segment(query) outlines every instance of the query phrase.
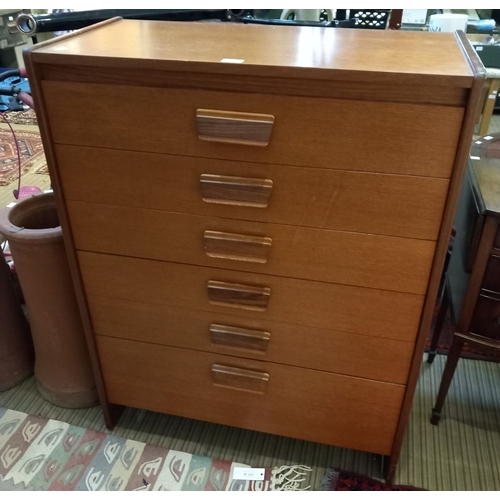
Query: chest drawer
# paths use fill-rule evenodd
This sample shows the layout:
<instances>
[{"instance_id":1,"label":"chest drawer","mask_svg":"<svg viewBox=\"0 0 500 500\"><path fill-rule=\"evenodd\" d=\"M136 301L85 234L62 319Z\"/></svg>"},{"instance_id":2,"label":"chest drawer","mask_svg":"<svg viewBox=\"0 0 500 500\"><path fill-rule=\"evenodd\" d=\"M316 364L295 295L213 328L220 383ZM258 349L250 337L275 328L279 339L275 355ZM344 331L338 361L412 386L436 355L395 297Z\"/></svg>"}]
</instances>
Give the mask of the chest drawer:
<instances>
[{"instance_id":1,"label":"chest drawer","mask_svg":"<svg viewBox=\"0 0 500 500\"><path fill-rule=\"evenodd\" d=\"M341 331L366 334L372 336L414 342L416 335L424 297L417 295L272 276L133 258L79 251L78 256L86 293L90 295L211 312L221 312L238 316Z\"/></svg>"},{"instance_id":2,"label":"chest drawer","mask_svg":"<svg viewBox=\"0 0 500 500\"><path fill-rule=\"evenodd\" d=\"M491 255L483 278L482 288L487 291L491 291L495 292L500 293L500 257L495 255Z\"/></svg>"},{"instance_id":3,"label":"chest drawer","mask_svg":"<svg viewBox=\"0 0 500 500\"><path fill-rule=\"evenodd\" d=\"M110 402L135 407L287 436L383 454L390 454L405 386L372 381L317 371L214 354L97 336L97 343L107 394Z\"/></svg>"},{"instance_id":4,"label":"chest drawer","mask_svg":"<svg viewBox=\"0 0 500 500\"><path fill-rule=\"evenodd\" d=\"M496 235L495 242L494 244L495 248L500 250L500 226L499 228Z\"/></svg>"},{"instance_id":5,"label":"chest drawer","mask_svg":"<svg viewBox=\"0 0 500 500\"><path fill-rule=\"evenodd\" d=\"M500 340L500 294L492 294L485 291L482 291L477 300L470 327L470 332L492 339Z\"/></svg>"},{"instance_id":6,"label":"chest drawer","mask_svg":"<svg viewBox=\"0 0 500 500\"><path fill-rule=\"evenodd\" d=\"M67 202L76 248L82 250L252 272L420 294L424 295L436 244L428 241L272 224L251 222L80 202Z\"/></svg>"},{"instance_id":7,"label":"chest drawer","mask_svg":"<svg viewBox=\"0 0 500 500\"><path fill-rule=\"evenodd\" d=\"M436 241L448 188L448 180L443 179L285 166L220 160L59 145L56 149L57 159L66 198L72 201L82 201L247 220L424 239Z\"/></svg>"},{"instance_id":8,"label":"chest drawer","mask_svg":"<svg viewBox=\"0 0 500 500\"><path fill-rule=\"evenodd\" d=\"M240 317L221 312L184 309L164 304L153 304L89 295L88 301L94 332L99 335L236 356L325 371L402 384L406 383L414 347L414 343L356 334L289 324L257 318Z\"/></svg>"},{"instance_id":9,"label":"chest drawer","mask_svg":"<svg viewBox=\"0 0 500 500\"><path fill-rule=\"evenodd\" d=\"M340 170L382 172L446 178L450 178L463 117L463 108L378 102L209 91L47 81L42 81L42 87L47 106L52 136L55 143L192 156L278 164L329 168ZM199 110L208 110L214 113L242 113L274 117L267 145L254 145L217 142L206 140L206 129L199 130ZM154 113L143 112L151 108L153 102Z\"/></svg>"}]
</instances>

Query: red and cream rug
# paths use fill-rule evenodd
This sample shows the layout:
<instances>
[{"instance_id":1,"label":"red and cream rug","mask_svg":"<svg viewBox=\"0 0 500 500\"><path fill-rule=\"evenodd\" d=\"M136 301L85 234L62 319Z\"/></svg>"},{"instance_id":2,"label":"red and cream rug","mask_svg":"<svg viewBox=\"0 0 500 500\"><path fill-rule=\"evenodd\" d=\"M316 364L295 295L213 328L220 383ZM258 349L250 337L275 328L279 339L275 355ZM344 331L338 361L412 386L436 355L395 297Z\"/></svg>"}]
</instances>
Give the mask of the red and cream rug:
<instances>
[{"instance_id":1,"label":"red and cream rug","mask_svg":"<svg viewBox=\"0 0 500 500\"><path fill-rule=\"evenodd\" d=\"M300 465L261 468L263 479L245 479L249 473L258 475L259 471L244 464L204 457L151 445L72 425L59 421L46 419L11 410L0 408L0 491L121 491L130 490L153 491L293 491L310 490L311 468Z\"/></svg>"},{"instance_id":2,"label":"red and cream rug","mask_svg":"<svg viewBox=\"0 0 500 500\"><path fill-rule=\"evenodd\" d=\"M31 168L40 173L48 173L46 161L41 138L38 132L15 130L20 151L21 163L21 173L27 173ZM0 186L9 184L18 179L19 173L19 166L17 152L14 139L9 128L0 128Z\"/></svg>"}]
</instances>

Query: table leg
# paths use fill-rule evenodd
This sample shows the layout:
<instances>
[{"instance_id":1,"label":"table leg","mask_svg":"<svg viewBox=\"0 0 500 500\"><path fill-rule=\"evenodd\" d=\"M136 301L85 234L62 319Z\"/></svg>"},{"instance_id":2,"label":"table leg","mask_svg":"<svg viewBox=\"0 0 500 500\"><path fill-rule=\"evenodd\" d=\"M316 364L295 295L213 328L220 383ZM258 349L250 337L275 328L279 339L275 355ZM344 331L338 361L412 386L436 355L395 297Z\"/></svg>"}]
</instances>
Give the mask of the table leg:
<instances>
[{"instance_id":1,"label":"table leg","mask_svg":"<svg viewBox=\"0 0 500 500\"><path fill-rule=\"evenodd\" d=\"M432 411L431 424L438 425L441 417L441 411L457 366L464 343L464 339L461 338L454 335L443 374L438 394L435 405Z\"/></svg>"},{"instance_id":2,"label":"table leg","mask_svg":"<svg viewBox=\"0 0 500 500\"><path fill-rule=\"evenodd\" d=\"M383 461L385 481L387 485L392 486L394 482L394 479L398 463L398 459L391 456L384 456Z\"/></svg>"},{"instance_id":3,"label":"table leg","mask_svg":"<svg viewBox=\"0 0 500 500\"><path fill-rule=\"evenodd\" d=\"M436 318L434 329L429 349L427 360L428 363L432 363L436 355L437 347L440 336L444 323L445 319L449 306L449 295L446 280L443 285L440 299L439 308Z\"/></svg>"}]
</instances>

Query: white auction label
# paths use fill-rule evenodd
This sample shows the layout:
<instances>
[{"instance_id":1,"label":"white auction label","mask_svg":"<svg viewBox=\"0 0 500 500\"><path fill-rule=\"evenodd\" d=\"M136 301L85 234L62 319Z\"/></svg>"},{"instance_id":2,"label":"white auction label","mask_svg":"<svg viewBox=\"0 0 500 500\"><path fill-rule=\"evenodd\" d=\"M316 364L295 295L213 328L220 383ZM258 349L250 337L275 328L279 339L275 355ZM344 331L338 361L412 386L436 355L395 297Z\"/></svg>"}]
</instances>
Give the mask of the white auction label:
<instances>
[{"instance_id":1,"label":"white auction label","mask_svg":"<svg viewBox=\"0 0 500 500\"><path fill-rule=\"evenodd\" d=\"M227 63L240 64L244 62L244 59L239 59L225 58L220 61L220 62Z\"/></svg>"},{"instance_id":2,"label":"white auction label","mask_svg":"<svg viewBox=\"0 0 500 500\"><path fill-rule=\"evenodd\" d=\"M265 468L253 468L235 467L233 470L233 479L240 480L264 480L265 474Z\"/></svg>"}]
</instances>

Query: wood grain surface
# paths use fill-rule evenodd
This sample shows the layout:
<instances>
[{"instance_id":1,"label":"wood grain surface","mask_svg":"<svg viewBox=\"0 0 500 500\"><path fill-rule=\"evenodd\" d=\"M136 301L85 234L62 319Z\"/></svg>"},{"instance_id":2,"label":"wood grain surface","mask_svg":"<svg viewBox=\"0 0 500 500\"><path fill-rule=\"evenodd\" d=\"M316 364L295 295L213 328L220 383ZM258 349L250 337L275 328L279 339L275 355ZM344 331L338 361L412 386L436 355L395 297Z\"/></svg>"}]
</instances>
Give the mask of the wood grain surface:
<instances>
[{"instance_id":1,"label":"wood grain surface","mask_svg":"<svg viewBox=\"0 0 500 500\"><path fill-rule=\"evenodd\" d=\"M97 341L109 398L114 403L261 431L383 454L390 452L405 386L372 381L317 371L227 356L97 336ZM264 394L255 394L214 385L211 374L214 364L269 374L269 380Z\"/></svg>"},{"instance_id":2,"label":"wood grain surface","mask_svg":"<svg viewBox=\"0 0 500 500\"><path fill-rule=\"evenodd\" d=\"M271 293L271 288L267 287L247 285L239 283L209 280L207 286L208 299L210 304L225 307L231 307L253 311L263 311L267 310Z\"/></svg>"},{"instance_id":3,"label":"wood grain surface","mask_svg":"<svg viewBox=\"0 0 500 500\"><path fill-rule=\"evenodd\" d=\"M232 260L248 262L266 263L272 246L272 239L268 237L256 236L241 234L209 230L205 230L203 235L205 251L206 255L212 258L218 258L224 260Z\"/></svg>"},{"instance_id":4,"label":"wood grain surface","mask_svg":"<svg viewBox=\"0 0 500 500\"><path fill-rule=\"evenodd\" d=\"M492 291L500 293L500 256L496 255L491 255L483 278L482 287L483 290Z\"/></svg>"},{"instance_id":5,"label":"wood grain surface","mask_svg":"<svg viewBox=\"0 0 500 500\"><path fill-rule=\"evenodd\" d=\"M473 174L477 180L480 195L485 209L487 213L500 218L500 199L499 195L500 191L500 159L494 158L483 158L479 160L471 159Z\"/></svg>"},{"instance_id":6,"label":"wood grain surface","mask_svg":"<svg viewBox=\"0 0 500 500\"><path fill-rule=\"evenodd\" d=\"M110 150L99 148L56 146L58 163L63 180L66 199L142 208L148 208L229 218L390 235L433 240L437 239L449 182L444 179L292 167L251 163ZM209 188L205 174L244 178L252 187L234 187L235 194L228 194L228 187ZM202 201L206 196L239 199L261 206L266 204L268 209L238 206L223 206ZM176 189L169 189L166 197L165 190L174 185Z\"/></svg>"},{"instance_id":7,"label":"wood grain surface","mask_svg":"<svg viewBox=\"0 0 500 500\"><path fill-rule=\"evenodd\" d=\"M259 354L267 351L271 334L268 332L257 330L253 330L231 326L211 323L209 328L210 332L210 341L213 347L219 345L238 350L243 349L250 351L258 351Z\"/></svg>"},{"instance_id":8,"label":"wood grain surface","mask_svg":"<svg viewBox=\"0 0 500 500\"><path fill-rule=\"evenodd\" d=\"M481 291L476 302L473 315L471 319L471 323L469 328L469 332L491 339L500 340L500 294L491 292Z\"/></svg>"},{"instance_id":9,"label":"wood grain surface","mask_svg":"<svg viewBox=\"0 0 500 500\"><path fill-rule=\"evenodd\" d=\"M425 295L430 270L434 254L435 242L392 237L242 221L80 202L67 201L72 225L76 248L82 250L246 271L279 276L306 279ZM224 242L207 241L207 231L226 234L239 232L240 241L226 242L224 251ZM235 258L239 251L240 258Z\"/></svg>"},{"instance_id":10,"label":"wood grain surface","mask_svg":"<svg viewBox=\"0 0 500 500\"><path fill-rule=\"evenodd\" d=\"M319 167L346 170L395 173L444 178L450 178L463 116L462 108L326 99L163 88L130 87L62 82L42 81L45 99L49 102L48 114L55 143L182 155L289 165ZM270 114L275 117L272 140L266 148L203 141L199 139L195 121L196 110L202 108L237 112ZM145 112L154 96L154 114ZM398 147L387 147L394 141ZM106 112L109 107L113 108L113 113Z\"/></svg>"},{"instance_id":11,"label":"wood grain surface","mask_svg":"<svg viewBox=\"0 0 500 500\"><path fill-rule=\"evenodd\" d=\"M315 328L287 323L287 317L277 322L256 314L251 317L234 316L236 310L227 309L215 311L194 310L167 304L138 302L89 294L88 300L94 328L97 335L126 339L248 358L260 359L287 365L296 366L402 384L406 382L414 346L412 342L396 340L368 335L323 328ZM243 342L229 341L229 334L235 331L260 332L247 334L263 338L258 342L263 351L256 348L257 339ZM265 333L269 333L270 337L266 342Z\"/></svg>"},{"instance_id":12,"label":"wood grain surface","mask_svg":"<svg viewBox=\"0 0 500 500\"><path fill-rule=\"evenodd\" d=\"M480 103L480 96L485 76L485 69L475 50L471 45L462 31L456 31L454 35L458 46L474 77L474 82L468 100L466 111L463 122L446 204L443 214L441 228L423 310L413 359L394 443L387 469L386 478L388 482L393 481L413 400L422 362L422 358L435 308L435 304L445 260L448 250L453 224L466 164L469 157L471 142L474 130L476 112Z\"/></svg>"},{"instance_id":13,"label":"wood grain surface","mask_svg":"<svg viewBox=\"0 0 500 500\"><path fill-rule=\"evenodd\" d=\"M452 33L429 33L393 30L372 30L328 29L304 27L276 27L222 23L204 23L152 22L124 20L102 29L63 40L56 44L33 51L34 62L53 63L113 68L140 68L146 72L150 69L209 73L279 77L303 77L311 80L320 79L374 83L431 85L470 88L473 82L473 73L463 57ZM225 59L243 60L240 64L224 63Z\"/></svg>"},{"instance_id":14,"label":"wood grain surface","mask_svg":"<svg viewBox=\"0 0 500 500\"><path fill-rule=\"evenodd\" d=\"M270 195L272 191L273 181L269 179L263 179L246 177L228 176L213 174L200 174L200 185L203 202L210 203L238 206L245 206L257 208L267 208Z\"/></svg>"},{"instance_id":15,"label":"wood grain surface","mask_svg":"<svg viewBox=\"0 0 500 500\"><path fill-rule=\"evenodd\" d=\"M49 63L42 66L44 80L111 84L116 86L123 85L154 87L186 88L211 90L234 91L254 93L365 100L367 101L402 102L420 104L430 104L465 107L467 103L468 90L464 88L439 85L422 85L417 82L401 85L388 79L385 83L369 82L370 93L366 92L367 82L337 80L334 85L325 85L325 80L289 77L285 79L267 76L263 77L244 75L225 74L222 79L219 74L195 73L188 71L167 71L149 68L146 74L141 68L119 68L59 65Z\"/></svg>"},{"instance_id":16,"label":"wood grain surface","mask_svg":"<svg viewBox=\"0 0 500 500\"><path fill-rule=\"evenodd\" d=\"M251 113L240 113L217 110L198 109L196 112L196 120L198 132L198 137L202 140L227 143L247 145L251 146L264 147L268 145L271 137L274 121L274 117L271 115Z\"/></svg>"},{"instance_id":17,"label":"wood grain surface","mask_svg":"<svg viewBox=\"0 0 500 500\"><path fill-rule=\"evenodd\" d=\"M264 372L252 370L248 370L220 364L213 364L211 369L212 373L212 381L215 386L231 389L238 390L260 394L265 394L269 379L269 374Z\"/></svg>"},{"instance_id":18,"label":"wood grain surface","mask_svg":"<svg viewBox=\"0 0 500 500\"><path fill-rule=\"evenodd\" d=\"M103 380L96 344L81 276L73 240L63 192L63 184L59 173L52 134L48 120L47 107L41 86L40 67L33 62L32 53L27 49L23 54L30 85L30 91L36 104L37 120L44 148L44 152L49 167L51 186L54 190L54 195L59 219L62 230L65 249L78 303L93 372L106 426L112 429L116 422L116 414L113 407L109 402ZM94 25L80 30L80 33L85 33L94 29ZM56 38L45 42L44 47L56 42ZM101 26L113 23L113 18L103 22Z\"/></svg>"},{"instance_id":19,"label":"wood grain surface","mask_svg":"<svg viewBox=\"0 0 500 500\"><path fill-rule=\"evenodd\" d=\"M243 317L264 319L292 324L345 331L414 342L424 296L410 294L348 286L219 269L79 251L78 255L87 294L147 303L183 307L190 309L233 314ZM207 283L211 280L253 286L271 288L271 295L267 309L263 311L251 311L210 304L207 291Z\"/></svg>"}]
</instances>

